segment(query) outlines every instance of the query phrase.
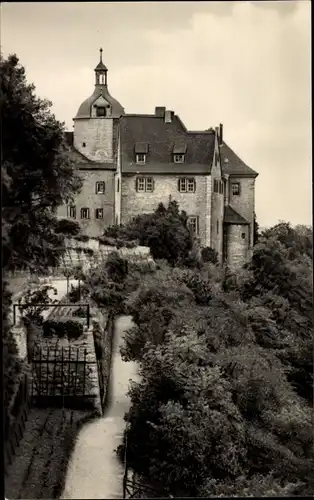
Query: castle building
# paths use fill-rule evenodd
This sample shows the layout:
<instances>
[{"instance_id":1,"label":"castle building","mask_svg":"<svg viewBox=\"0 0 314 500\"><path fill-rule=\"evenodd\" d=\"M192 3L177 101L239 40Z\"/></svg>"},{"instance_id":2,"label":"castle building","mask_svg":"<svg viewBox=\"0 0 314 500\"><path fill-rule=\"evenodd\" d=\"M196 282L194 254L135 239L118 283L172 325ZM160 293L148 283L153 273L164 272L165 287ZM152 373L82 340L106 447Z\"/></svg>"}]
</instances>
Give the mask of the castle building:
<instances>
[{"instance_id":1,"label":"castle building","mask_svg":"<svg viewBox=\"0 0 314 500\"><path fill-rule=\"evenodd\" d=\"M258 174L243 162L225 142L223 136L223 125L203 131L189 131L174 112L163 107L155 107L155 114L126 114L121 104L110 95L108 87L108 70L102 60L102 49L100 49L100 61L95 70L95 90L81 105L74 120L74 131L66 133L72 157L83 179L83 187L74 204L60 207L59 216L75 219L80 223L83 232L91 237L102 235L105 228L114 224L123 224L137 215L154 211L162 201L166 206L170 199L177 201L181 210L186 211L190 228L198 238L202 247L212 247L217 251L221 262L226 262L231 268L242 264L248 257L253 244L255 181Z\"/></svg>"}]
</instances>

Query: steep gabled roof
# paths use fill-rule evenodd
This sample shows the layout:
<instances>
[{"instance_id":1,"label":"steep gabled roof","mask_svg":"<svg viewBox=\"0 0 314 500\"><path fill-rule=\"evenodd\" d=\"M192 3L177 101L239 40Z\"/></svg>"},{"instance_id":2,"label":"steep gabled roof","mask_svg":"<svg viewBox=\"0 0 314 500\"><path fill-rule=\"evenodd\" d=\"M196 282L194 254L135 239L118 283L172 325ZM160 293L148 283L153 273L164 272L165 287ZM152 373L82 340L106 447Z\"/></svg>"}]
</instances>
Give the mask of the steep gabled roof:
<instances>
[{"instance_id":1,"label":"steep gabled roof","mask_svg":"<svg viewBox=\"0 0 314 500\"><path fill-rule=\"evenodd\" d=\"M214 150L215 136L214 132L210 131L204 132L188 132L177 115L173 115L170 123L165 122L165 118L154 115L124 115L120 119L121 159L122 173L129 173L145 172L154 173L191 173L210 174ZM148 144L148 151L145 165L140 165L135 163L135 145L138 143L144 143ZM185 163L177 164L173 163L173 157L174 149L178 144L182 144L186 145Z\"/></svg>"},{"instance_id":2,"label":"steep gabled roof","mask_svg":"<svg viewBox=\"0 0 314 500\"><path fill-rule=\"evenodd\" d=\"M222 171L227 174L237 176L237 175L244 176L253 177L257 177L258 173L245 164L227 144L223 140L223 143L220 147L220 151L222 167Z\"/></svg>"},{"instance_id":3,"label":"steep gabled roof","mask_svg":"<svg viewBox=\"0 0 314 500\"><path fill-rule=\"evenodd\" d=\"M244 225L249 224L249 222L239 214L229 205L225 207L224 214L224 223L231 224L235 224Z\"/></svg>"}]
</instances>

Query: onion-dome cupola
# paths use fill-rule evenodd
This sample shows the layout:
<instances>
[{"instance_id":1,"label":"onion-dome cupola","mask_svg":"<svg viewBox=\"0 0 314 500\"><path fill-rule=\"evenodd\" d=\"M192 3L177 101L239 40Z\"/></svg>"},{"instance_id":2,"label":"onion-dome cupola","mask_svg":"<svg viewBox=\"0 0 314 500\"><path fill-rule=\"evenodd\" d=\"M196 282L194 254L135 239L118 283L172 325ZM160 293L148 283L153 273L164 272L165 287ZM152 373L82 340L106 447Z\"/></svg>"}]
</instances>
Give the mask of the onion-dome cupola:
<instances>
[{"instance_id":1,"label":"onion-dome cupola","mask_svg":"<svg viewBox=\"0 0 314 500\"><path fill-rule=\"evenodd\" d=\"M103 85L107 86L107 74L108 70L102 60L102 54L103 50L104 49L100 48L100 61L96 67L95 70L96 79L95 84L98 85Z\"/></svg>"},{"instance_id":2,"label":"onion-dome cupola","mask_svg":"<svg viewBox=\"0 0 314 500\"><path fill-rule=\"evenodd\" d=\"M93 94L82 103L74 120L78 119L99 118L118 118L122 115L124 115L124 109L120 103L110 95L108 88L108 69L103 62L102 57L103 51L101 47L100 52L100 60L95 69L95 88Z\"/></svg>"}]
</instances>

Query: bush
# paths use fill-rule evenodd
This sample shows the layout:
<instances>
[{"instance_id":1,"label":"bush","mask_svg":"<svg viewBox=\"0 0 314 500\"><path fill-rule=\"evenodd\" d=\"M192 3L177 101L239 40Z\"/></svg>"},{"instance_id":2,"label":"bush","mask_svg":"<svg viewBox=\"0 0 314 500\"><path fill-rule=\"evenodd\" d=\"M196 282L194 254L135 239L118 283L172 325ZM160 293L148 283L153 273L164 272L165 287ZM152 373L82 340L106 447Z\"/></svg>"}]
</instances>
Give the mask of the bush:
<instances>
[{"instance_id":1,"label":"bush","mask_svg":"<svg viewBox=\"0 0 314 500\"><path fill-rule=\"evenodd\" d=\"M210 262L214 264L217 264L218 262L218 255L217 251L210 247L206 247L201 250L201 255L204 263L205 262Z\"/></svg>"},{"instance_id":2,"label":"bush","mask_svg":"<svg viewBox=\"0 0 314 500\"><path fill-rule=\"evenodd\" d=\"M120 283L126 279L128 272L128 260L124 259L116 252L109 254L107 261L105 265L106 272L108 273L108 277L115 282Z\"/></svg>"},{"instance_id":3,"label":"bush","mask_svg":"<svg viewBox=\"0 0 314 500\"><path fill-rule=\"evenodd\" d=\"M85 318L87 316L87 312L86 308L80 307L78 309L73 312L73 316L78 317Z\"/></svg>"},{"instance_id":4,"label":"bush","mask_svg":"<svg viewBox=\"0 0 314 500\"><path fill-rule=\"evenodd\" d=\"M89 248L84 248L83 251L83 253L87 254L85 255L90 255L90 256L94 254L94 253L93 249Z\"/></svg>"},{"instance_id":5,"label":"bush","mask_svg":"<svg viewBox=\"0 0 314 500\"><path fill-rule=\"evenodd\" d=\"M55 335L59 338L63 338L67 336L69 340L75 340L79 338L83 333L84 328L82 323L77 323L79 322L69 320L64 322L58 321L49 320L44 323L43 328L43 336L46 338L50 338Z\"/></svg>"},{"instance_id":6,"label":"bush","mask_svg":"<svg viewBox=\"0 0 314 500\"><path fill-rule=\"evenodd\" d=\"M56 222L56 226L55 231L58 235L60 233L64 234L68 236L76 236L78 235L80 231L80 227L78 223L67 219L61 219Z\"/></svg>"},{"instance_id":7,"label":"bush","mask_svg":"<svg viewBox=\"0 0 314 500\"><path fill-rule=\"evenodd\" d=\"M75 287L72 285L71 284L71 289L68 296L71 303L75 303L79 301L80 299L80 292L79 287Z\"/></svg>"},{"instance_id":8,"label":"bush","mask_svg":"<svg viewBox=\"0 0 314 500\"><path fill-rule=\"evenodd\" d=\"M89 241L90 238L86 235L79 235L81 234L77 235L73 238L76 239L78 241L85 242Z\"/></svg>"},{"instance_id":9,"label":"bush","mask_svg":"<svg viewBox=\"0 0 314 500\"><path fill-rule=\"evenodd\" d=\"M180 212L179 207L176 201L171 201L166 209L161 202L154 213L140 215L136 217L125 226L114 226L106 229L104 236L100 241L104 241L104 237L125 241L137 241L139 245L148 246L154 259L166 259L172 266L179 262L183 262L187 259L192 248L192 237L187 225L187 216L185 212Z\"/></svg>"}]
</instances>

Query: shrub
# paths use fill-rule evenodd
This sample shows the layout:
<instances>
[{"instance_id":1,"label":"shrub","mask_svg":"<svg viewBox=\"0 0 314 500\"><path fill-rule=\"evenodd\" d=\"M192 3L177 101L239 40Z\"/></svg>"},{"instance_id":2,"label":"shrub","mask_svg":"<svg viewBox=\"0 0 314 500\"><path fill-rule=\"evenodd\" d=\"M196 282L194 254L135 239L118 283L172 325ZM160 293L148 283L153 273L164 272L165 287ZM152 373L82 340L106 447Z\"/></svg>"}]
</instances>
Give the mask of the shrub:
<instances>
[{"instance_id":1,"label":"shrub","mask_svg":"<svg viewBox=\"0 0 314 500\"><path fill-rule=\"evenodd\" d=\"M78 241L85 242L89 241L90 238L86 235L79 235L81 234L77 235L73 238L76 239Z\"/></svg>"},{"instance_id":2,"label":"shrub","mask_svg":"<svg viewBox=\"0 0 314 500\"><path fill-rule=\"evenodd\" d=\"M49 320L44 323L43 328L43 336L48 339L54 335L60 338L63 338L67 336L69 340L74 340L79 338L83 333L83 324L78 322L69 320L67 321L57 321Z\"/></svg>"},{"instance_id":3,"label":"shrub","mask_svg":"<svg viewBox=\"0 0 314 500\"><path fill-rule=\"evenodd\" d=\"M103 237L99 237L99 243L102 245L112 246L115 247L116 245L116 238L114 238L110 236L101 236Z\"/></svg>"},{"instance_id":4,"label":"shrub","mask_svg":"<svg viewBox=\"0 0 314 500\"><path fill-rule=\"evenodd\" d=\"M206 247L201 250L201 255L204 263L205 262L210 262L214 264L217 264L218 262L218 255L217 251L210 247Z\"/></svg>"},{"instance_id":5,"label":"shrub","mask_svg":"<svg viewBox=\"0 0 314 500\"><path fill-rule=\"evenodd\" d=\"M84 328L82 323L77 323L79 322L68 320L70 321L65 322L65 328L66 334L69 340L75 340L79 338L83 333Z\"/></svg>"},{"instance_id":6,"label":"shrub","mask_svg":"<svg viewBox=\"0 0 314 500\"><path fill-rule=\"evenodd\" d=\"M80 307L78 309L73 312L73 316L85 318L87 314L87 312L86 308Z\"/></svg>"},{"instance_id":7,"label":"shrub","mask_svg":"<svg viewBox=\"0 0 314 500\"><path fill-rule=\"evenodd\" d=\"M69 299L69 300L71 303L75 303L79 301L80 299L80 292L79 287L75 287L72 285L71 284L71 289L68 295Z\"/></svg>"},{"instance_id":8,"label":"shrub","mask_svg":"<svg viewBox=\"0 0 314 500\"><path fill-rule=\"evenodd\" d=\"M65 234L68 236L76 236L79 234L80 230L80 225L76 222L66 219L61 219L57 221L55 231L57 234L60 233Z\"/></svg>"},{"instance_id":9,"label":"shrub","mask_svg":"<svg viewBox=\"0 0 314 500\"><path fill-rule=\"evenodd\" d=\"M85 253L87 255L93 255L94 253L93 249L89 248L85 248L83 249L83 253Z\"/></svg>"},{"instance_id":10,"label":"shrub","mask_svg":"<svg viewBox=\"0 0 314 500\"><path fill-rule=\"evenodd\" d=\"M126 279L128 272L128 260L124 259L116 252L109 254L105 267L105 268L109 278L110 279L118 283L120 283Z\"/></svg>"}]
</instances>

